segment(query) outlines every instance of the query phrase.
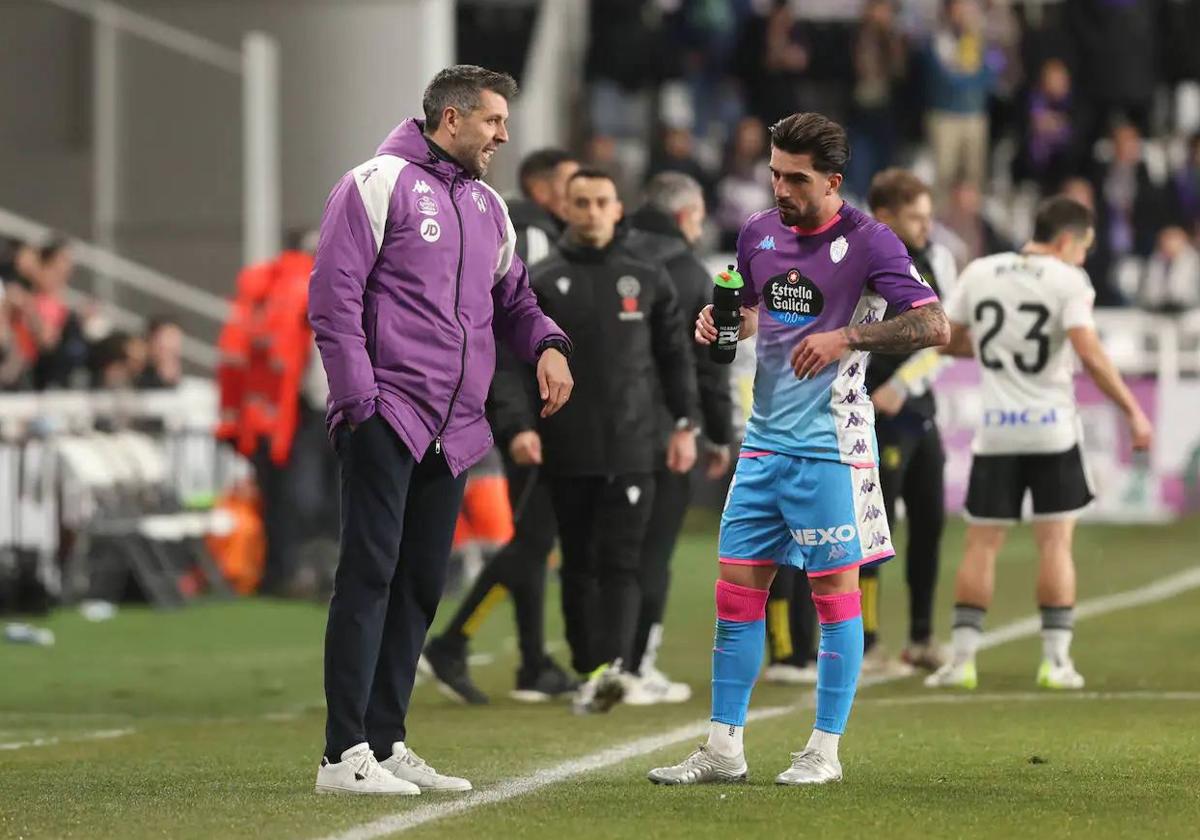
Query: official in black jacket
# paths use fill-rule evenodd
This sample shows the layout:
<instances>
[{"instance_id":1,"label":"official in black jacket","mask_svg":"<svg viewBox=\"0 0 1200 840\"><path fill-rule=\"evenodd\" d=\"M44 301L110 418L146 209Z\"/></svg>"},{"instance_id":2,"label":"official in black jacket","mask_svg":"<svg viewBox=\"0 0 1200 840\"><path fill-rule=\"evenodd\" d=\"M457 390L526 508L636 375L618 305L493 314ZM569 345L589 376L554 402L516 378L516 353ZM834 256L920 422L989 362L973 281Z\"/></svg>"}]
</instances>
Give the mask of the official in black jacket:
<instances>
[{"instance_id":1,"label":"official in black jacket","mask_svg":"<svg viewBox=\"0 0 1200 840\"><path fill-rule=\"evenodd\" d=\"M653 506L655 473L662 458L660 414L664 401L673 421L664 456L669 469L682 474L694 465L697 400L695 369L674 286L661 266L639 260L613 241L622 210L612 178L600 171L583 169L572 178L568 185L567 233L559 245L559 253L536 265L530 282L544 310L573 337L572 369L577 380L568 414L539 419L538 431L543 467L551 484L563 555L563 611L575 668L590 677L577 698L578 711L604 711L621 699L632 678L622 670L630 660L641 601L638 573L642 546Z\"/></svg>"},{"instance_id":2,"label":"official in black jacket","mask_svg":"<svg viewBox=\"0 0 1200 840\"><path fill-rule=\"evenodd\" d=\"M702 186L690 176L680 172L662 172L648 182L643 206L625 220L619 243L636 256L663 265L675 289L685 321L685 334L697 376L702 433L707 440L704 452L708 477L718 479L728 471L731 461L730 446L733 436L733 408L728 366L714 363L707 349L692 341L692 327L701 310L711 301L712 281L710 273L692 249L702 234L706 208ZM663 405L655 496L650 525L642 547L641 578L642 603L632 657L628 669L642 676L633 692L626 699L632 703L683 702L690 698L690 688L684 683L671 682L654 664L663 633L663 621L670 579L670 563L691 497L691 473L675 473L666 468L666 446L674 422Z\"/></svg>"},{"instance_id":3,"label":"official in black jacket","mask_svg":"<svg viewBox=\"0 0 1200 840\"><path fill-rule=\"evenodd\" d=\"M934 671L942 664L942 652L932 638L932 611L940 558L940 541L944 525L944 450L935 419L935 401L926 383L931 382L942 359L934 350L925 352L931 373L921 388L909 387L897 373L913 355L872 354L865 383L875 408L881 487L888 521L894 529L896 500L903 497L908 519L908 542L905 566L910 599L910 639L901 654L901 669L915 666ZM918 272L943 300L949 295L956 276L954 261L947 249L929 241L933 207L928 186L909 171L895 168L878 173L872 183L868 198L872 213L904 242ZM898 671L896 663L886 661L877 643L879 620L879 570L877 566L860 570L866 650L863 672L884 675Z\"/></svg>"},{"instance_id":4,"label":"official in black jacket","mask_svg":"<svg viewBox=\"0 0 1200 840\"><path fill-rule=\"evenodd\" d=\"M497 343L497 366L486 409L498 446L502 453L514 523L514 537L486 563L443 633L429 641L422 662L439 683L466 703L483 704L489 700L470 678L467 663L468 643L492 609L508 595L512 596L517 627L520 664L511 698L525 702L542 702L573 692L579 684L555 663L545 651L544 609L547 560L557 536L556 520L548 489L541 479L540 454L537 442L536 381L532 367L514 357L503 341ZM563 232L567 182L580 165L565 151L549 148L530 153L521 163L519 171L521 197L508 202L509 216L517 233L516 252L530 268L553 253Z\"/></svg>"}]
</instances>

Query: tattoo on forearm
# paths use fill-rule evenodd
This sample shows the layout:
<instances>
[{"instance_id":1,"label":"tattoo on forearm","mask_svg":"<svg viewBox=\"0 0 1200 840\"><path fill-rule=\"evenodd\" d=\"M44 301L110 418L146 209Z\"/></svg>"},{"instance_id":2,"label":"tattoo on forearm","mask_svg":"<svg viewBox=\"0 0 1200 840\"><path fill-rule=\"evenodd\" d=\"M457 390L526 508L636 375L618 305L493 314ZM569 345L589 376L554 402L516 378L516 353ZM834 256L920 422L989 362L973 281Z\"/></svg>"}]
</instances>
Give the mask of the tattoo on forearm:
<instances>
[{"instance_id":1,"label":"tattoo on forearm","mask_svg":"<svg viewBox=\"0 0 1200 840\"><path fill-rule=\"evenodd\" d=\"M942 307L937 303L931 303L924 306L909 310L895 317L872 324L845 328L850 347L857 350L885 353L904 353L927 347L943 345L949 338L949 323Z\"/></svg>"}]
</instances>

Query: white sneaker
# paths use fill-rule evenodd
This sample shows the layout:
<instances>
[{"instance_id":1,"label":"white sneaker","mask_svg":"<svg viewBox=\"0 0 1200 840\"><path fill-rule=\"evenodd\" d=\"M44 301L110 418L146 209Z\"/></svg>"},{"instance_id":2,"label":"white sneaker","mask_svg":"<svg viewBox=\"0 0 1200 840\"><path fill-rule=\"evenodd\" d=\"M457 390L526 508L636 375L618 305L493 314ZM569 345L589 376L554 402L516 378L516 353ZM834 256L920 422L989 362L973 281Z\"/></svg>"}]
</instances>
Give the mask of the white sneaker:
<instances>
[{"instance_id":1,"label":"white sneaker","mask_svg":"<svg viewBox=\"0 0 1200 840\"><path fill-rule=\"evenodd\" d=\"M770 665L764 670L763 677L764 682L787 685L812 685L817 683L817 668L815 663L810 662L803 667L784 663L775 663Z\"/></svg>"},{"instance_id":2,"label":"white sneaker","mask_svg":"<svg viewBox=\"0 0 1200 840\"><path fill-rule=\"evenodd\" d=\"M648 774L648 779L655 784L672 785L689 785L719 782L741 782L747 779L748 768L743 754L731 758L719 754L711 750L706 745L702 745L680 764L652 769Z\"/></svg>"},{"instance_id":3,"label":"white sneaker","mask_svg":"<svg viewBox=\"0 0 1200 840\"><path fill-rule=\"evenodd\" d=\"M976 665L974 660L965 660L960 662L948 662L932 674L928 675L924 681L925 686L931 688L959 688L971 690L977 688L978 680Z\"/></svg>"},{"instance_id":4,"label":"white sneaker","mask_svg":"<svg viewBox=\"0 0 1200 840\"><path fill-rule=\"evenodd\" d=\"M775 780L776 784L797 786L804 785L823 784L842 780L842 768L839 762L816 749L807 748L792 755L791 767L777 776Z\"/></svg>"},{"instance_id":5,"label":"white sneaker","mask_svg":"<svg viewBox=\"0 0 1200 840\"><path fill-rule=\"evenodd\" d=\"M572 712L582 715L607 712L623 700L634 679L632 675L623 673L620 668L620 659L613 663L602 665L590 674L586 682L580 687L572 701Z\"/></svg>"},{"instance_id":6,"label":"white sneaker","mask_svg":"<svg viewBox=\"0 0 1200 840\"><path fill-rule=\"evenodd\" d=\"M644 666L640 675L630 680L623 701L629 705L640 706L653 705L663 703L672 704L688 702L692 695L692 689L687 683L673 682L664 674L652 666L648 667Z\"/></svg>"},{"instance_id":7,"label":"white sneaker","mask_svg":"<svg viewBox=\"0 0 1200 840\"><path fill-rule=\"evenodd\" d=\"M911 676L916 673L916 669L911 665L898 659L890 658L885 649L877 643L865 655L862 661L861 678L875 680L890 680L901 679Z\"/></svg>"},{"instance_id":8,"label":"white sneaker","mask_svg":"<svg viewBox=\"0 0 1200 840\"><path fill-rule=\"evenodd\" d=\"M1076 670L1072 662L1069 658L1055 664L1047 659L1042 662L1037 675L1037 683L1039 687L1060 690L1078 690L1084 688L1085 680Z\"/></svg>"},{"instance_id":9,"label":"white sneaker","mask_svg":"<svg viewBox=\"0 0 1200 840\"><path fill-rule=\"evenodd\" d=\"M463 792L472 790L472 784L468 780L439 773L418 756L402 742L394 742L393 747L393 755L381 763L381 767L397 778L417 787L422 792Z\"/></svg>"},{"instance_id":10,"label":"white sneaker","mask_svg":"<svg viewBox=\"0 0 1200 840\"><path fill-rule=\"evenodd\" d=\"M400 795L419 795L422 791L417 785L397 777L380 766L368 744L364 742L348 749L342 753L340 762L333 763L323 756L318 771L315 792L319 794Z\"/></svg>"}]
</instances>

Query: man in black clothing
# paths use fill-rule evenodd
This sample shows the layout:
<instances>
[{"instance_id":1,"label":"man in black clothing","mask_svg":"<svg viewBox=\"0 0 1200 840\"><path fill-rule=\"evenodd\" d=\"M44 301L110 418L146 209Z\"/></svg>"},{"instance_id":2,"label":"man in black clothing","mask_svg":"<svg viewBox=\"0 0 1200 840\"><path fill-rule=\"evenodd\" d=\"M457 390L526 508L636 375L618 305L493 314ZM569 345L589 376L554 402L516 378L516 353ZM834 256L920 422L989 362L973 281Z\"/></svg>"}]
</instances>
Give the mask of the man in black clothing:
<instances>
[{"instance_id":1,"label":"man in black clothing","mask_svg":"<svg viewBox=\"0 0 1200 840\"><path fill-rule=\"evenodd\" d=\"M560 242L559 253L538 264L530 281L540 302L574 337L574 369L578 371L571 410L560 416L538 419L538 448L548 476L562 544L563 615L575 670L590 677L575 699L577 712L605 711L622 698L634 679L629 672L641 603L639 572L642 546L649 525L655 491L654 476L662 456L659 440L663 402L670 412L672 429L664 457L671 472L686 473L695 462L697 391L694 364L674 286L662 267L636 258L614 241L622 210L613 180L601 171L582 169L568 183L567 235Z\"/></svg>"},{"instance_id":2,"label":"man in black clothing","mask_svg":"<svg viewBox=\"0 0 1200 840\"><path fill-rule=\"evenodd\" d=\"M935 401L928 386L943 362L935 350L924 351L926 364L906 364L914 354L898 355L872 354L865 381L875 407L881 486L888 523L895 529L896 499L904 498L908 524L906 574L910 598L910 636L899 663L888 661L877 643L879 626L879 566L865 567L860 572L865 641L864 674L882 675L911 671L913 666L936 671L944 656L932 637L932 609L940 557L940 541L944 523L944 451L935 419ZM878 220L889 226L905 244L917 270L940 298L946 299L957 274L950 252L930 240L932 201L928 186L908 170L892 168L875 175L868 196L869 207ZM910 373L925 368L924 375L915 379Z\"/></svg>"},{"instance_id":3,"label":"man in black clothing","mask_svg":"<svg viewBox=\"0 0 1200 840\"><path fill-rule=\"evenodd\" d=\"M618 242L637 257L663 265L677 293L697 378L703 431L710 444L705 452L707 475L714 480L727 472L731 463L732 405L728 367L712 362L708 351L692 340L693 323L701 310L710 302L712 281L708 271L691 250L702 234L706 208L702 186L693 178L680 172L663 172L653 177L647 185L644 205L627 220L628 231ZM692 692L686 684L672 682L655 667L670 579L670 563L691 497L690 473L677 473L667 469L665 448L672 430L672 419L663 404L656 459L655 494L650 525L643 543L640 576L642 600L632 657L625 666L640 677L625 697L626 702L638 705L686 701Z\"/></svg>"},{"instance_id":4,"label":"man in black clothing","mask_svg":"<svg viewBox=\"0 0 1200 840\"><path fill-rule=\"evenodd\" d=\"M497 366L486 409L503 459L514 523L514 538L486 563L443 633L429 641L422 659L422 669L458 698L470 704L488 703L488 697L471 680L467 665L467 647L475 631L507 593L513 598L521 660L511 698L526 702L540 702L573 692L579 685L546 654L544 636L544 599L547 559L558 533L548 490L540 476L540 454L536 448L536 382L532 370L497 341ZM567 181L580 166L569 153L556 149L542 149L529 154L520 164L519 175L522 197L509 203L509 214L517 234L516 252L530 267L549 256L562 234Z\"/></svg>"}]
</instances>

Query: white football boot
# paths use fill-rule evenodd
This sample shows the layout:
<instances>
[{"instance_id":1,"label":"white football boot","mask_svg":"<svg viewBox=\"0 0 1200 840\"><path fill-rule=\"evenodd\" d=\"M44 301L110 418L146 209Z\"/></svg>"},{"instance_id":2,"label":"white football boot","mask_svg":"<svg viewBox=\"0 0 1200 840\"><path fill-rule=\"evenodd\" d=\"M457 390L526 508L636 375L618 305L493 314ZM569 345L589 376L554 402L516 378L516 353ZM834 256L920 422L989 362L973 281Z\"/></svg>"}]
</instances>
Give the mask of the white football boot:
<instances>
[{"instance_id":1,"label":"white football boot","mask_svg":"<svg viewBox=\"0 0 1200 840\"><path fill-rule=\"evenodd\" d=\"M726 782L741 782L747 779L748 768L743 753L735 757L723 756L710 749L707 745L702 745L680 764L652 769L647 775L648 779L655 784L670 785L689 785Z\"/></svg>"}]
</instances>

